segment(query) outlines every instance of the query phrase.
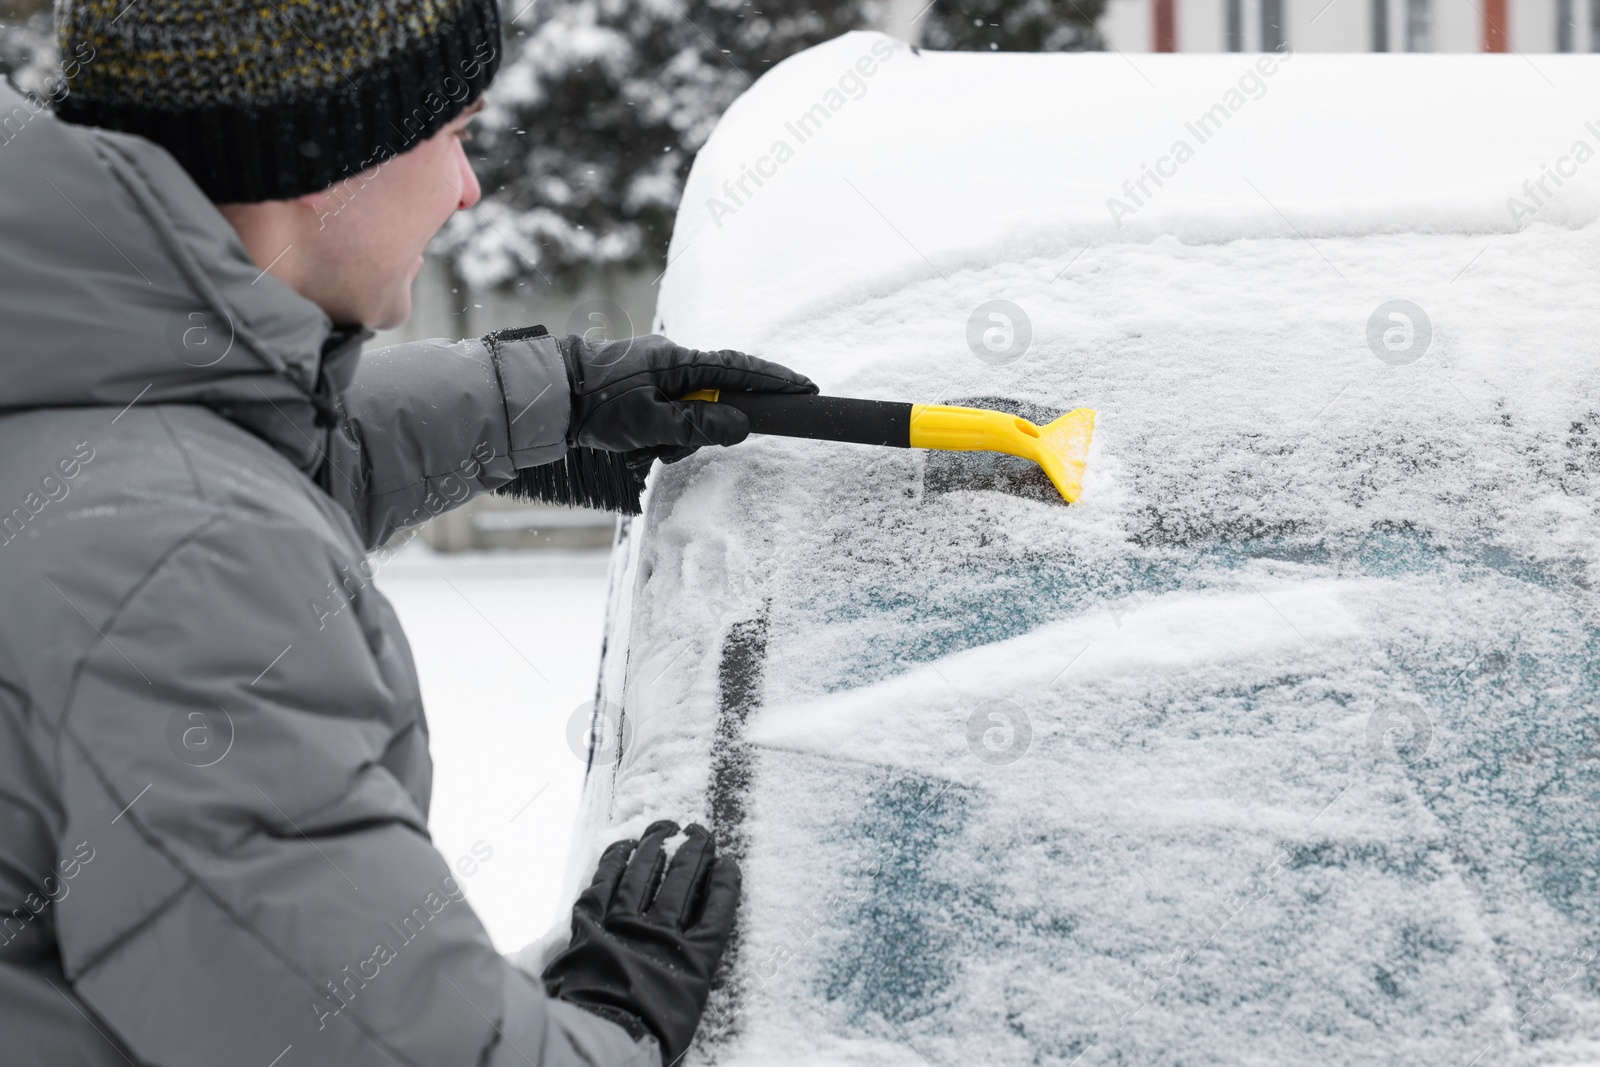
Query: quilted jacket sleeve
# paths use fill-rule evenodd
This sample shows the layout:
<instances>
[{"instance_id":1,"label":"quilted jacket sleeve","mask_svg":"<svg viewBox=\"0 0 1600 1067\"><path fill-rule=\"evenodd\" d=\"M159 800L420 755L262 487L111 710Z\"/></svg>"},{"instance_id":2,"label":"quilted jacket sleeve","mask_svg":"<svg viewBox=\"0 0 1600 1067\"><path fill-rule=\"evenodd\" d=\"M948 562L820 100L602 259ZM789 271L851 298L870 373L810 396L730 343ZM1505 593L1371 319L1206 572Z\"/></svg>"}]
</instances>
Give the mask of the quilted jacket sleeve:
<instances>
[{"instance_id":1,"label":"quilted jacket sleeve","mask_svg":"<svg viewBox=\"0 0 1600 1067\"><path fill-rule=\"evenodd\" d=\"M343 419L331 436L328 462L321 479L326 490L347 509L369 550L398 532L513 480L517 469L551 462L563 456L571 398L563 361L553 337L522 330L460 341L436 339L386 347L362 354L349 388L342 395Z\"/></svg>"}]
</instances>

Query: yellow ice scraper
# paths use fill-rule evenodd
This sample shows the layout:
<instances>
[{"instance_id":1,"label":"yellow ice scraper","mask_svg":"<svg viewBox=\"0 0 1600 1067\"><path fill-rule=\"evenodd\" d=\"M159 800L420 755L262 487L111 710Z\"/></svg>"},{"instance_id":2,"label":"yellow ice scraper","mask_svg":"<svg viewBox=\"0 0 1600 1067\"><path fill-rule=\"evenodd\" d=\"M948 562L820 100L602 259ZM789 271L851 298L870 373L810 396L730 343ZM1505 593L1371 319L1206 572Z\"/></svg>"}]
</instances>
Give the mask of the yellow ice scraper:
<instances>
[{"instance_id":1,"label":"yellow ice scraper","mask_svg":"<svg viewBox=\"0 0 1600 1067\"><path fill-rule=\"evenodd\" d=\"M726 403L748 415L754 433L887 446L1006 453L1038 463L1067 502L1077 501L1096 415L1093 409L1078 408L1043 426L1004 412L951 406L914 404L825 396L702 390L684 396L682 400Z\"/></svg>"}]
</instances>

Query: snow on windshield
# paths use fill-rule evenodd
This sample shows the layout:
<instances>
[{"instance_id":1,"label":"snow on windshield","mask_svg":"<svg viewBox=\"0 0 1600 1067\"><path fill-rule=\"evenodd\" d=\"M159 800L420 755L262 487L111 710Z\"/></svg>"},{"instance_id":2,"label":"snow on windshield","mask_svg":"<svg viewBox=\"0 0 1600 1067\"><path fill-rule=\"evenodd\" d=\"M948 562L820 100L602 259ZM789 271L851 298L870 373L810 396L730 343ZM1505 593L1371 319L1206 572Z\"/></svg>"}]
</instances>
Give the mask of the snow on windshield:
<instances>
[{"instance_id":1,"label":"snow on windshield","mask_svg":"<svg viewBox=\"0 0 1600 1067\"><path fill-rule=\"evenodd\" d=\"M659 314L674 339L707 347L740 346L807 371L831 394L1006 407L1037 419L1083 405L1100 411L1083 500L1066 507L1023 462L764 438L655 471L647 515L627 530L602 683L626 744L604 748L588 783L575 878L609 840L661 815L714 823L742 859L747 894L733 964L695 1056L720 1064L1577 1063L1600 1059L1600 636L1594 595L1600 411L1593 347L1600 330L1595 181L1572 157L1600 74L1547 56L1526 66L1291 56L1205 147L1130 219L1111 219L1105 203L1182 121L1220 99L1257 57L1034 57L880 56L865 88L730 216L706 219L705 199L882 38L853 34L784 64L734 107L690 177ZM1570 175L1530 221L1506 205L1561 157ZM1465 140L1451 98L1479 106ZM1370 126L1383 99L1393 124Z\"/></svg>"}]
</instances>

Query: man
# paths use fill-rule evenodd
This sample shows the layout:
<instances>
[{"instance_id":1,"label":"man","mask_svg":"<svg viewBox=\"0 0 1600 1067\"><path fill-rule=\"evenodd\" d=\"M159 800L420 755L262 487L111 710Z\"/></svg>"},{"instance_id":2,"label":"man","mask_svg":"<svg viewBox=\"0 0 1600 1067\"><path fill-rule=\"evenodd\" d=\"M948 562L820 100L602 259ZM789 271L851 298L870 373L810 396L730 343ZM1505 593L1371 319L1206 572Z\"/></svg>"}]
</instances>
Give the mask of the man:
<instances>
[{"instance_id":1,"label":"man","mask_svg":"<svg viewBox=\"0 0 1600 1067\"><path fill-rule=\"evenodd\" d=\"M696 387L812 392L804 376L736 352L689 352L659 337L599 346L526 328L466 342L430 341L360 354L368 329L403 322L422 249L445 219L480 196L458 138L499 62L500 28L493 0L72 3L56 11L67 83L53 114L0 86L0 564L0 1047L7 1065L571 1065L675 1062L687 1050L734 919L739 877L701 828L661 823L607 850L574 913L573 941L536 983L498 957L425 829L431 777L426 728L407 644L363 557L400 530L581 445L669 459L746 436L744 416L725 406L671 402Z\"/></svg>"}]
</instances>

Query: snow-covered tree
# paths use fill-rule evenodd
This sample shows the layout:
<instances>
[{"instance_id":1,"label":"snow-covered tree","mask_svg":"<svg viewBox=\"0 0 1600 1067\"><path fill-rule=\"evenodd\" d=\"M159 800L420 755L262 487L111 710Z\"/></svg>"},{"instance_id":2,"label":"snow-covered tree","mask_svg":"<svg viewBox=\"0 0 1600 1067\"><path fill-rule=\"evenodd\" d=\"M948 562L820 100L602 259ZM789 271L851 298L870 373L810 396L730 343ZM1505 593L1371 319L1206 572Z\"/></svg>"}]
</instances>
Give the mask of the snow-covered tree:
<instances>
[{"instance_id":1,"label":"snow-covered tree","mask_svg":"<svg viewBox=\"0 0 1600 1067\"><path fill-rule=\"evenodd\" d=\"M1106 0L936 0L927 16L921 44L927 48L942 50L1021 51L1040 52L1095 50L1105 48L1104 39L1095 26L1104 11Z\"/></svg>"},{"instance_id":2,"label":"snow-covered tree","mask_svg":"<svg viewBox=\"0 0 1600 1067\"><path fill-rule=\"evenodd\" d=\"M54 56L54 47L49 0L0 0L0 78L10 77L25 89L41 92L49 87L41 85Z\"/></svg>"},{"instance_id":3,"label":"snow-covered tree","mask_svg":"<svg viewBox=\"0 0 1600 1067\"><path fill-rule=\"evenodd\" d=\"M876 0L809 0L803 5L773 0L535 0L506 0L507 53L469 148L486 194L478 209L457 215L436 244L469 286L485 288L518 280L577 282L586 270L663 265L677 204L690 164L725 108L763 72L787 56L870 22Z\"/></svg>"}]
</instances>

